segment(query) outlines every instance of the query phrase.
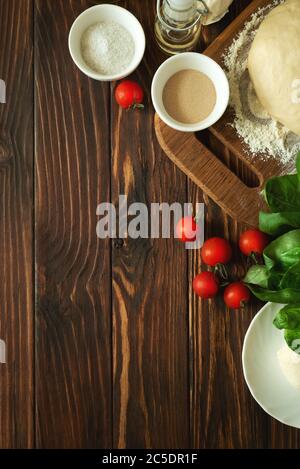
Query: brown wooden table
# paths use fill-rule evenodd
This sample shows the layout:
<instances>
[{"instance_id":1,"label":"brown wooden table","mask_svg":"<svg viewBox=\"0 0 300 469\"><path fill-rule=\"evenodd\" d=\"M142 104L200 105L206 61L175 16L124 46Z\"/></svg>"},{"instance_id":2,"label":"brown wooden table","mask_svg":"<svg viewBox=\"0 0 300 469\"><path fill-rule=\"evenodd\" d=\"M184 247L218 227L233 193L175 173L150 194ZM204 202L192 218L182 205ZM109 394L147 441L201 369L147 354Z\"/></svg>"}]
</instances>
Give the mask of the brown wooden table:
<instances>
[{"instance_id":1,"label":"brown wooden table","mask_svg":"<svg viewBox=\"0 0 300 469\"><path fill-rule=\"evenodd\" d=\"M7 83L7 103L0 105L0 336L7 344L7 365L0 365L0 448L146 448L294 448L300 445L300 432L280 424L264 413L251 397L243 379L241 363L241 352L244 334L259 305L254 303L241 313L225 310L221 299L202 303L191 292L191 279L201 268L199 251L188 251L176 240L128 240L122 245L116 241L100 240L96 237L96 207L101 202L110 201L117 203L119 194L128 194L128 202L201 202L203 194L171 163L158 146L153 127L153 111L149 91L153 73L165 57L157 48L153 36L155 0L131 0L114 2L131 10L142 22L147 38L147 48L144 61L133 76L147 91L146 106L144 112L124 112L116 104L113 97L114 83L101 83L89 79L78 70L69 56L67 41L70 26L80 12L98 2L90 0L0 0L0 77ZM234 242L244 227L234 222L204 195L206 207L206 235L224 235ZM202 45L210 42L250 1L235 0L228 15L219 23L203 30ZM214 143L210 145L230 166L236 163ZM237 272L242 273L245 266L236 251Z\"/></svg>"}]
</instances>

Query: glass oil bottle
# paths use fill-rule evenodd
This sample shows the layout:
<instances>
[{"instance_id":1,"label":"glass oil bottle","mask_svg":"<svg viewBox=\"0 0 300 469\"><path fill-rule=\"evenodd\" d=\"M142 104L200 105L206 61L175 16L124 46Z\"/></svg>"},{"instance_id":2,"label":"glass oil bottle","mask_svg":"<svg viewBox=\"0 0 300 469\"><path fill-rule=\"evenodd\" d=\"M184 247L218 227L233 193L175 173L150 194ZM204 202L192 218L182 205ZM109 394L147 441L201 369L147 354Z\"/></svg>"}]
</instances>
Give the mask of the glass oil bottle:
<instances>
[{"instance_id":1,"label":"glass oil bottle","mask_svg":"<svg viewBox=\"0 0 300 469\"><path fill-rule=\"evenodd\" d=\"M201 17L209 12L204 0L161 0L157 0L157 14L155 24L155 36L158 44L162 50L169 54L175 54L194 50L199 40L201 29Z\"/></svg>"}]
</instances>

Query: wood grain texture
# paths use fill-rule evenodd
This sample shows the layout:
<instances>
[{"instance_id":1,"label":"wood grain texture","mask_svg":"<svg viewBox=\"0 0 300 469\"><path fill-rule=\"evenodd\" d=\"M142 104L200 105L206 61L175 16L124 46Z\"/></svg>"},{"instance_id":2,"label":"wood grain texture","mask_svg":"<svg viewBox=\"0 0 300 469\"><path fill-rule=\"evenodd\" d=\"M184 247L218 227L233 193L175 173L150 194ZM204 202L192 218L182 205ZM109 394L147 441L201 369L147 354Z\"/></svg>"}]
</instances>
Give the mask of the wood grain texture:
<instances>
[{"instance_id":1,"label":"wood grain texture","mask_svg":"<svg viewBox=\"0 0 300 469\"><path fill-rule=\"evenodd\" d=\"M68 32L75 17L85 9L100 2L89 0L0 0L0 40L6 54L0 54L0 77L8 83L8 103L0 106L0 279L0 336L8 343L8 365L0 365L0 447L75 448L296 448L300 446L300 431L281 425L262 411L252 398L242 377L241 352L245 331L260 305L254 302L241 313L226 311L221 299L202 303L191 292L192 277L202 269L199 250L188 252L176 240L99 240L96 236L96 207L101 201L118 203L118 194L127 194L129 202L205 202L206 206L206 235L223 235L234 243L244 226L229 217L173 164L162 151L156 139L150 93L151 78L165 57L155 44L153 32L155 0L121 0L112 2L130 9L142 22L147 38L146 58L133 76L142 84L146 92L145 111L127 113L118 108L113 98L114 84L96 82L85 77L72 62L67 47ZM200 139L251 188L257 184L253 174L240 164L240 160L212 135L203 132ZM249 4L250 0L235 0L221 22L202 29L202 50ZM236 249L232 276L242 275L246 267ZM33 101L35 112L35 152L33 146ZM32 71L33 25L34 33L34 82Z\"/></svg>"},{"instance_id":2,"label":"wood grain texture","mask_svg":"<svg viewBox=\"0 0 300 469\"><path fill-rule=\"evenodd\" d=\"M188 325L187 288L187 258L185 250L174 240L127 239L122 249L113 248L113 284L114 416L114 446L121 448L172 448L189 447L188 383ZM112 201L116 204L119 194L128 194L128 204L134 202L145 202L149 208L151 202L186 202L186 177L168 161L155 140L153 125L153 109L150 102L150 87L153 74L163 57L153 40L154 1L143 2L129 1L120 3L129 9L142 21L148 40L147 51L143 62L134 76L147 91L146 107L143 112L127 113L112 103Z\"/></svg>"},{"instance_id":3,"label":"wood grain texture","mask_svg":"<svg viewBox=\"0 0 300 469\"><path fill-rule=\"evenodd\" d=\"M213 125L210 130L231 152L254 172L256 171L261 187L267 179L275 175L287 174L294 170L294 160L286 161L275 156L269 157L266 159L262 153L251 154L247 151L247 147L232 126L227 124L233 122L234 116L232 109L228 107L222 118ZM266 7L273 2L270 0L252 0L247 7L242 9L240 13L220 35L205 50L205 54L212 58L222 66L224 65L223 57L233 40L243 28L245 23L249 20L254 12L261 8Z\"/></svg>"},{"instance_id":4,"label":"wood grain texture","mask_svg":"<svg viewBox=\"0 0 300 469\"><path fill-rule=\"evenodd\" d=\"M200 141L194 133L182 132L172 129L165 124L156 113L155 120L155 128L158 140L162 148L171 160L197 185L209 196L229 215L234 219L254 227L258 225L258 214L260 209L262 209L264 204L260 194L265 179L262 172L253 171L254 175L258 181L259 187L248 187L235 172L232 171L219 157ZM242 165L247 166L244 160ZM238 199L236 196L237 192L239 195Z\"/></svg>"},{"instance_id":5,"label":"wood grain texture","mask_svg":"<svg viewBox=\"0 0 300 469\"><path fill-rule=\"evenodd\" d=\"M250 155L234 128L227 124L234 121L234 114L230 106L221 118L212 126L208 130L233 154L232 158L249 173L253 173L252 178L257 180L255 186L249 186L241 180L237 171L233 171L224 164L224 160L206 147L201 140L201 131L198 135L190 133L182 132L169 128L156 114L155 123L156 133L161 146L172 161L228 214L234 219L252 226L258 226L258 212L265 206L260 193L267 179L273 176L290 173L294 168L294 161L285 162L275 156L265 159L262 154ZM244 9L240 13L230 25L216 38L208 48L204 48L204 53L222 66L224 53L245 24L257 10L270 4L270 0L254 0ZM235 197L238 192L239 198Z\"/></svg>"},{"instance_id":6,"label":"wood grain texture","mask_svg":"<svg viewBox=\"0 0 300 469\"><path fill-rule=\"evenodd\" d=\"M34 362L33 357L33 314L32 295L33 275L32 242L33 220L32 212L33 188L33 33L32 1L28 0L0 0L0 41L1 45L0 64L0 78L6 82L6 104L0 104L0 277L0 338L6 342L6 364L0 364L0 448L28 448L34 445L34 426L33 403L34 396L33 381Z\"/></svg>"},{"instance_id":7,"label":"wood grain texture","mask_svg":"<svg viewBox=\"0 0 300 469\"><path fill-rule=\"evenodd\" d=\"M190 312L190 397L191 447L201 448L300 448L300 431L280 424L266 414L252 398L243 378L241 358L243 339L250 322L262 304L253 299L248 307L242 312L234 312L225 308L222 300L204 302L195 297L190 286L189 306ZM230 218L206 195L189 179L188 184L188 196L194 203L204 200L206 207L206 237L213 236L217 233L231 241L234 248L234 263L230 273L235 278L242 277L247 267L245 261L236 248L240 233L247 227ZM255 186L257 182L255 177L241 161L236 152L232 152L220 142L218 133L206 134L203 141L222 162L250 187ZM203 30L203 48L210 44L229 21L241 13L252 0L235 0L230 8L230 13L219 23ZM199 252L191 250L189 262L190 285L194 276L203 268ZM205 33L209 30L210 34Z\"/></svg>"},{"instance_id":8,"label":"wood grain texture","mask_svg":"<svg viewBox=\"0 0 300 469\"><path fill-rule=\"evenodd\" d=\"M191 288L190 293L190 315L191 377L190 381L191 401L191 430L192 446L199 448L258 448L265 447L267 443L266 424L267 416L256 404L250 394L243 379L241 356L244 335L252 319L260 305L254 301L242 312L225 309L222 296L215 301L204 302L195 297ZM241 231L245 228L226 215L206 194L204 198L206 209L206 237L219 235L229 239L234 247L234 265L231 269L232 278L240 278L246 270L246 266L236 246ZM202 265L199 252L195 251L190 254L190 285L194 276L206 267ZM193 184L189 182L189 192L195 204L201 196L199 189Z\"/></svg>"},{"instance_id":9,"label":"wood grain texture","mask_svg":"<svg viewBox=\"0 0 300 469\"><path fill-rule=\"evenodd\" d=\"M60 0L36 1L36 39L35 43L36 87L36 264L37 271L36 286L37 317L36 322L36 379L37 447L58 448L111 447L111 316L110 243L106 240L98 240L96 234L96 208L99 203L109 201L110 195L109 112L109 85L90 80L80 73L70 58L68 48L68 34L72 23L78 14L96 2Z\"/></svg>"}]
</instances>

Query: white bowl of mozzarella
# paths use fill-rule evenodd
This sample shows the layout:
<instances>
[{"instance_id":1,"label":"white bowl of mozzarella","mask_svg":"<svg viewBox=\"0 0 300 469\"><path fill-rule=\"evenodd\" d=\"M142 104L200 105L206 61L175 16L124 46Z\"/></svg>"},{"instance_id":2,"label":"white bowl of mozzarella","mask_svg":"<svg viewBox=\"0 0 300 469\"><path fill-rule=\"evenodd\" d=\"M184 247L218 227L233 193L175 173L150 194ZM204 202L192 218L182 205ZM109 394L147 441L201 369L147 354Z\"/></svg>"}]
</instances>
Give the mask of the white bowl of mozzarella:
<instances>
[{"instance_id":1,"label":"white bowl of mozzarella","mask_svg":"<svg viewBox=\"0 0 300 469\"><path fill-rule=\"evenodd\" d=\"M296 428L300 428L300 355L289 349L284 339L283 331L277 329L273 324L273 320L277 313L283 306L282 304L267 303L257 314L252 321L245 336L242 357L243 370L245 379L251 393L254 398L263 409L270 415L282 423Z\"/></svg>"}]
</instances>

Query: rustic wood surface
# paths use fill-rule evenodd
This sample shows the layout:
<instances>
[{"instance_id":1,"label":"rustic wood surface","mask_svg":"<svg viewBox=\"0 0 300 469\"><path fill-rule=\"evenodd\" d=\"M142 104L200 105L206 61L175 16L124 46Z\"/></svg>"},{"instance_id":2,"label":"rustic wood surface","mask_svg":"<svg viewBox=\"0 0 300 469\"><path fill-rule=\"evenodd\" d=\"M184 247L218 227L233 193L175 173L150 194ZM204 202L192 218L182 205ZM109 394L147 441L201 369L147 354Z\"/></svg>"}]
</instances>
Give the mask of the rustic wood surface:
<instances>
[{"instance_id":1,"label":"rustic wood surface","mask_svg":"<svg viewBox=\"0 0 300 469\"><path fill-rule=\"evenodd\" d=\"M251 169L258 179L259 185L263 185L268 178L274 176L289 173L294 170L294 160L286 162L275 156L266 159L263 154L259 153L254 155L250 155L242 141L233 127L227 124L234 120L234 114L229 106L221 119L214 124L211 128L212 133L241 160ZM234 36L238 35L243 28L244 23L250 19L253 13L262 8L268 7L272 2L269 0L253 0L230 24L218 37L217 40L212 42L205 51L205 54L217 61L218 63L223 64L223 57L225 52L231 44Z\"/></svg>"},{"instance_id":2,"label":"rustic wood surface","mask_svg":"<svg viewBox=\"0 0 300 469\"><path fill-rule=\"evenodd\" d=\"M221 299L204 303L195 298L191 289L191 279L201 268L199 251L187 252L176 240L99 240L96 236L96 205L110 200L117 204L119 194L127 194L129 202L198 202L204 199L206 206L206 235L219 234L236 241L243 226L229 217L176 168L161 150L156 139L149 90L154 71L165 57L158 49L153 38L155 0L113 2L130 9L141 21L147 35L147 50L142 64L133 75L147 91L145 111L129 113L120 110L113 100L114 84L95 82L80 73L69 56L67 41L70 26L79 13L98 2L89 0L0 0L0 39L3 52L0 57L0 77L7 82L7 104L0 104L0 185L2 189L0 211L0 338L6 340L8 364L0 366L0 448L189 448L294 448L300 445L300 432L280 424L263 412L251 397L242 377L241 351L244 334L259 305L253 302L243 313L225 310ZM228 15L219 23L203 29L202 47L211 42L221 30L249 4L249 0L235 0ZM245 180L248 172L212 136L206 144ZM234 274L242 273L246 266L236 251L237 265Z\"/></svg>"},{"instance_id":3,"label":"rustic wood surface","mask_svg":"<svg viewBox=\"0 0 300 469\"><path fill-rule=\"evenodd\" d=\"M0 41L1 45L0 64L0 77L7 84L6 104L0 104L0 280L0 338L6 341L8 365L0 364L0 447L31 447L34 443L34 355L33 260L33 13L31 3L22 0L2 1L0 3Z\"/></svg>"},{"instance_id":4,"label":"rustic wood surface","mask_svg":"<svg viewBox=\"0 0 300 469\"><path fill-rule=\"evenodd\" d=\"M198 137L195 133L180 132L169 127L155 114L155 127L157 138L162 148L168 157L198 186L208 195L228 214L234 219L253 227L257 227L259 210L264 208L264 203L260 193L264 184L264 179L261 173L261 183L257 182L255 186L245 184L237 172L231 169L212 151L200 140L201 136L201 131ZM246 162L233 154L232 158L237 159L240 163L250 174L251 171ZM253 170L252 177L258 179ZM228 146L224 146L224 151L229 150ZM217 135L216 140L220 141ZM239 197L235 196L238 192Z\"/></svg>"},{"instance_id":5,"label":"rustic wood surface","mask_svg":"<svg viewBox=\"0 0 300 469\"><path fill-rule=\"evenodd\" d=\"M234 168L229 169L223 162L219 155L209 150L201 139L202 132L195 134L180 132L169 127L156 114L155 119L155 127L158 140L161 146L169 157L187 176L207 194L233 218L254 227L258 225L258 216L259 210L264 209L265 205L260 193L269 177L291 173L294 169L294 161L285 162L275 157L267 157L262 154L249 155L247 148L239 137L233 126L228 124L234 121L234 112L229 106L224 114L207 132L212 133L219 142L223 144L223 151L229 151L233 154L231 158L239 165L239 169ZM250 20L251 16L259 9L270 5L270 0L253 0L203 52L223 66L225 52L234 39L243 29L245 22ZM245 181L245 171L248 175ZM239 197L235 197L238 192Z\"/></svg>"}]
</instances>

